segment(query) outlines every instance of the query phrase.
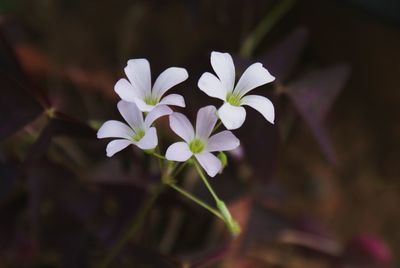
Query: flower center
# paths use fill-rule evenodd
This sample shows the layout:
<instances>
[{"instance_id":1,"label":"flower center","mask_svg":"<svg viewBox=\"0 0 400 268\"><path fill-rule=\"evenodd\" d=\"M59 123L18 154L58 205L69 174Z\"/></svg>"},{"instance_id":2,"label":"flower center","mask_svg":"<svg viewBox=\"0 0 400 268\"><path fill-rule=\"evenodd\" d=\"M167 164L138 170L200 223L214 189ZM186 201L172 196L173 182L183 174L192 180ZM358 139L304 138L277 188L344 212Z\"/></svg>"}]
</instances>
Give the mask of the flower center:
<instances>
[{"instance_id":1,"label":"flower center","mask_svg":"<svg viewBox=\"0 0 400 268\"><path fill-rule=\"evenodd\" d=\"M132 136L132 140L137 142L141 140L144 137L145 133L142 129L137 129L139 130L135 130L135 134L136 135Z\"/></svg>"},{"instance_id":2,"label":"flower center","mask_svg":"<svg viewBox=\"0 0 400 268\"><path fill-rule=\"evenodd\" d=\"M203 141L199 139L193 139L189 144L189 148L191 151L191 152L195 154L200 153L205 149L205 145Z\"/></svg>"},{"instance_id":3,"label":"flower center","mask_svg":"<svg viewBox=\"0 0 400 268\"><path fill-rule=\"evenodd\" d=\"M240 96L236 94L230 93L228 93L226 97L226 101L232 105L235 106L240 106L241 103Z\"/></svg>"},{"instance_id":4,"label":"flower center","mask_svg":"<svg viewBox=\"0 0 400 268\"><path fill-rule=\"evenodd\" d=\"M158 100L157 99L150 96L151 97L145 97L144 100L146 104L153 106L157 104L158 102Z\"/></svg>"}]
</instances>

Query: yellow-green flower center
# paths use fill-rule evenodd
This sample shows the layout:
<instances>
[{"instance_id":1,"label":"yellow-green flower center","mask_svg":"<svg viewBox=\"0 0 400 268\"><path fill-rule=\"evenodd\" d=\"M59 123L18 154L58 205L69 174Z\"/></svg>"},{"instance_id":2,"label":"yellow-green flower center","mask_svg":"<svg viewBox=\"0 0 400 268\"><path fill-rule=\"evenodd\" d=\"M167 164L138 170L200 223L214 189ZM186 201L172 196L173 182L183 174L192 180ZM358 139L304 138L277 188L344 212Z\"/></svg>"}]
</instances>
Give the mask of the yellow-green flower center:
<instances>
[{"instance_id":1,"label":"yellow-green flower center","mask_svg":"<svg viewBox=\"0 0 400 268\"><path fill-rule=\"evenodd\" d=\"M226 99L227 102L234 106L240 106L241 103L240 96L236 94L230 93L228 93Z\"/></svg>"},{"instance_id":2,"label":"yellow-green flower center","mask_svg":"<svg viewBox=\"0 0 400 268\"><path fill-rule=\"evenodd\" d=\"M150 96L151 97L145 97L144 100L146 104L154 106L155 105L158 103L158 99L155 98Z\"/></svg>"},{"instance_id":3,"label":"yellow-green flower center","mask_svg":"<svg viewBox=\"0 0 400 268\"><path fill-rule=\"evenodd\" d=\"M143 130L139 129L134 131L136 132L134 136L132 136L132 140L137 142L141 140L144 137L145 133Z\"/></svg>"},{"instance_id":4,"label":"yellow-green flower center","mask_svg":"<svg viewBox=\"0 0 400 268\"><path fill-rule=\"evenodd\" d=\"M200 153L205 149L205 145L203 141L199 139L195 138L197 139L192 140L189 144L189 148L191 151L191 152L195 154Z\"/></svg>"}]
</instances>

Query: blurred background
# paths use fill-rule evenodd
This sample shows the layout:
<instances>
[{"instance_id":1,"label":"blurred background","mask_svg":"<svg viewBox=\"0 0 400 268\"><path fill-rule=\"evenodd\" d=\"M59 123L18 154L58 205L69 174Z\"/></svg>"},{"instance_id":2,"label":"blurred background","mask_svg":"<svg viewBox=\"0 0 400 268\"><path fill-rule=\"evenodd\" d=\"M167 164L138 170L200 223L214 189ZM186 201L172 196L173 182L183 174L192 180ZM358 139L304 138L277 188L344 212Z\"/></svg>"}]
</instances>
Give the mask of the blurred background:
<instances>
[{"instance_id":1,"label":"blurred background","mask_svg":"<svg viewBox=\"0 0 400 268\"><path fill-rule=\"evenodd\" d=\"M249 111L244 127L235 133L242 140L242 150L229 156L229 165L223 174L210 180L216 190L227 203L242 227L242 235L232 239L221 221L171 190L162 193L138 235L127 244L109 267L219 267L234 268L257 267L398 267L400 263L400 182L399 158L400 114L399 72L400 68L400 2L395 0L312 0L196 1L190 0L160 1L0 0L0 267L99 267L101 261L123 234L152 186L160 180L155 162L132 147L108 159L105 154L106 141L96 139L96 129L105 120L120 119L116 107L118 99L113 89L115 82L124 75L123 69L128 59L145 57L150 60L153 79L166 68L174 65L188 69L189 79L172 90L185 96L187 108L183 110L193 120L198 108L209 104L222 105L201 92L196 85L202 72L212 71L209 61L212 50L233 54L238 76L253 62L260 61L277 78L274 83L254 90L259 94L269 97L276 107L277 119L275 125L268 124L256 111ZM182 186L211 203L210 196L191 169L186 169L180 181ZM165 117L160 123L164 147L177 138L168 130L168 121Z\"/></svg>"}]
</instances>

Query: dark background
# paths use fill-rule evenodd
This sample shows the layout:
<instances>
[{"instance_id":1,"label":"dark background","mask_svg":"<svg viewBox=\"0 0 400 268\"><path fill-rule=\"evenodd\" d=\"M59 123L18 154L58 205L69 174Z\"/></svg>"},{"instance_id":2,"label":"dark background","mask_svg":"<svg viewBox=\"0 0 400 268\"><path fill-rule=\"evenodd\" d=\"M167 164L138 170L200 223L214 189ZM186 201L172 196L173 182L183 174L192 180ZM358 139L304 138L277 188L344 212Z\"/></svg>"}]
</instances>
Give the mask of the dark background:
<instances>
[{"instance_id":1,"label":"dark background","mask_svg":"<svg viewBox=\"0 0 400 268\"><path fill-rule=\"evenodd\" d=\"M274 9L286 1L154 1L2 0L0 4L0 90L0 267L95 267L125 230L150 187L159 180L153 161L135 149L128 149L109 159L105 155L106 141L96 139L95 130L104 120L120 118L116 110L117 96L112 89L128 59L144 57L150 60L153 80L165 67L180 66L188 69L190 79L173 90L185 96L187 107L184 112L193 119L198 108L208 104L221 105L197 89L197 80L203 72L212 70L208 59L212 50L232 53L239 75L251 62L260 61L277 78L276 82L255 91L272 99L277 113L276 125L270 125L257 112L249 111L245 125L236 133L243 143L244 157L233 157L223 175L211 179L217 191L227 202L242 226L242 235L233 240L218 220L172 191L163 192L140 233L119 255L111 267L393 267L400 264L400 219L398 208L400 201L399 167L400 105L399 75L400 69L400 3L394 0L344 1L322 0L290 1L289 8L262 37L251 56L244 57L241 48L260 22L274 17ZM184 186L210 202L208 194L189 169ZM175 139L169 131L164 131L164 146ZM165 119L160 125L168 127Z\"/></svg>"}]
</instances>

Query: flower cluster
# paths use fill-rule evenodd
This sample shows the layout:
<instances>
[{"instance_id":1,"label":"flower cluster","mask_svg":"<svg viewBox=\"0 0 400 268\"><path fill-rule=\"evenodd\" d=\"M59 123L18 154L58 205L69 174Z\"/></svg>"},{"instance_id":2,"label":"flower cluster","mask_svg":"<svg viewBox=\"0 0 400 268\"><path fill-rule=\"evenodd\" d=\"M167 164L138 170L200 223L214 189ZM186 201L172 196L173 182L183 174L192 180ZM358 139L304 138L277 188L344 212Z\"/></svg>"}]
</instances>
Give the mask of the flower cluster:
<instances>
[{"instance_id":1,"label":"flower cluster","mask_svg":"<svg viewBox=\"0 0 400 268\"><path fill-rule=\"evenodd\" d=\"M114 89L121 99L117 106L120 113L127 123L111 120L104 123L97 133L98 138L117 138L108 143L106 150L109 157L122 150L132 144L144 150L156 149L158 142L157 131L153 124L158 118L169 115L170 128L184 140L172 144L166 149L165 158L170 161L185 162L193 158L197 161L210 177L214 177L222 168L222 162L212 153L233 150L239 146L240 142L230 130L236 129L243 125L246 117L246 111L243 106L249 106L260 112L269 122L274 123L274 107L270 100L262 96L256 95L245 95L255 88L271 82L275 79L260 63L255 63L248 67L235 85L235 68L232 58L229 53L211 52L211 65L216 75L206 72L199 78L198 85L199 89L211 97L220 99L224 102L219 109L213 106L207 106L200 109L197 114L195 129L186 116L172 110L169 106L185 107L185 101L182 95L172 94L164 96L168 90L187 79L189 74L184 68L172 67L167 69L159 75L152 86L150 64L146 59L135 59L129 60L124 70L128 79L122 78L116 84ZM219 119L227 129L218 133L214 133L220 124L216 125Z\"/></svg>"}]
</instances>

